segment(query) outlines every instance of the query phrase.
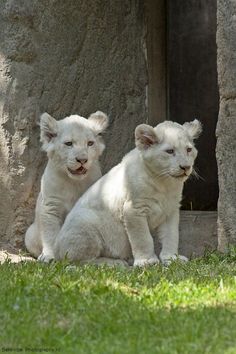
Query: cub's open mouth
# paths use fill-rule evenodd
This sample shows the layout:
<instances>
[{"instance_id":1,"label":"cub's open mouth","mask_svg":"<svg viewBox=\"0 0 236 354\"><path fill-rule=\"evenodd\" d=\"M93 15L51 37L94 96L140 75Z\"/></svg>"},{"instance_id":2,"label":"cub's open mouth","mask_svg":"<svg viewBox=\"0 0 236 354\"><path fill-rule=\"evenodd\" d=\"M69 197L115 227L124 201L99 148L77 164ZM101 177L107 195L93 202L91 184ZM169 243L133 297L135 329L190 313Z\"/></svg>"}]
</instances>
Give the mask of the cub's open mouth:
<instances>
[{"instance_id":1,"label":"cub's open mouth","mask_svg":"<svg viewBox=\"0 0 236 354\"><path fill-rule=\"evenodd\" d=\"M78 169L74 170L73 170L69 168L68 167L68 171L73 175L83 175L87 173L87 169L82 166L81 165Z\"/></svg>"}]
</instances>

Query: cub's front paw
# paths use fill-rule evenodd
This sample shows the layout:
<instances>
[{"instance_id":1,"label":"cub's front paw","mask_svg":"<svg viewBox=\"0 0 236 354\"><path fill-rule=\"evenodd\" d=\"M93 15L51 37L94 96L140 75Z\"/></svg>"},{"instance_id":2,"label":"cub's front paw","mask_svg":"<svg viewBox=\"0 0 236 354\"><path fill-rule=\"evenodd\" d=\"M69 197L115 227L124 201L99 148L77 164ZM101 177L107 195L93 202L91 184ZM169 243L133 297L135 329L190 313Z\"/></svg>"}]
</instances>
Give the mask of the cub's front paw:
<instances>
[{"instance_id":1,"label":"cub's front paw","mask_svg":"<svg viewBox=\"0 0 236 354\"><path fill-rule=\"evenodd\" d=\"M49 254L44 254L43 252L38 256L37 260L40 262L49 263L54 260L54 256Z\"/></svg>"},{"instance_id":2,"label":"cub's front paw","mask_svg":"<svg viewBox=\"0 0 236 354\"><path fill-rule=\"evenodd\" d=\"M187 262L188 260L188 258L184 256L180 255L162 254L164 255L160 254L160 256L159 256L162 263L163 264L167 266L170 265L171 262L175 260L179 260L183 262Z\"/></svg>"},{"instance_id":3,"label":"cub's front paw","mask_svg":"<svg viewBox=\"0 0 236 354\"><path fill-rule=\"evenodd\" d=\"M178 255L177 258L178 259L183 262L187 262L190 260L188 258L182 255Z\"/></svg>"},{"instance_id":4,"label":"cub's front paw","mask_svg":"<svg viewBox=\"0 0 236 354\"><path fill-rule=\"evenodd\" d=\"M158 264L159 262L159 260L157 256L154 256L150 258L136 258L134 261L134 267L143 267L149 265Z\"/></svg>"}]
</instances>

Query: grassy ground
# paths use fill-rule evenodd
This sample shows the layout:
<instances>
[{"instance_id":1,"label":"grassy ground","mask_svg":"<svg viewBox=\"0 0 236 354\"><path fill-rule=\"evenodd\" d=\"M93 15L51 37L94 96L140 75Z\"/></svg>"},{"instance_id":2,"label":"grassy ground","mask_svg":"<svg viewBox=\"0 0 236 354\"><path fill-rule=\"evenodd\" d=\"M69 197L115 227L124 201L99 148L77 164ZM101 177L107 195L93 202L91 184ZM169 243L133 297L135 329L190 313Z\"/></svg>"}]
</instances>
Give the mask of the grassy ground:
<instances>
[{"instance_id":1,"label":"grassy ground","mask_svg":"<svg viewBox=\"0 0 236 354\"><path fill-rule=\"evenodd\" d=\"M223 257L215 253L206 255L203 259L194 260L186 264L175 262L168 268L154 266L144 269L128 269L88 266L72 268L64 264L53 264L47 265L31 262L19 264L6 263L0 266L0 352L25 352L95 353L107 354L111 353L124 354L129 353L140 354L164 353L168 354L181 353L220 353L236 353L236 254L233 250L231 255Z\"/></svg>"}]
</instances>

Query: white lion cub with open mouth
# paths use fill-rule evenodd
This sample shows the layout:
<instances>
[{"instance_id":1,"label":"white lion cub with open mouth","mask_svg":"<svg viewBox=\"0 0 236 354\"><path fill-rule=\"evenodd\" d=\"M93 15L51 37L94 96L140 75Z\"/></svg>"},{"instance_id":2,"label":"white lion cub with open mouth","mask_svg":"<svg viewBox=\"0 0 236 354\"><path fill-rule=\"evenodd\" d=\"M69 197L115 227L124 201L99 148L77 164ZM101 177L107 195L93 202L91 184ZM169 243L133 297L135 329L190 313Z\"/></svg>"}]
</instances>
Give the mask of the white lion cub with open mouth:
<instances>
[{"instance_id":1,"label":"white lion cub with open mouth","mask_svg":"<svg viewBox=\"0 0 236 354\"><path fill-rule=\"evenodd\" d=\"M36 206L35 219L33 224L28 228L25 238L25 242L27 250L41 261L47 262L54 258L53 248L55 240L67 214L72 208L79 197L97 180L102 176L98 159L105 147L101 134L108 127L108 117L102 112L98 111L92 115L87 119L77 115L73 115L57 121L47 113L42 114L40 121L41 139L43 150L47 152L48 162L41 180L41 187Z\"/></svg>"},{"instance_id":2,"label":"white lion cub with open mouth","mask_svg":"<svg viewBox=\"0 0 236 354\"><path fill-rule=\"evenodd\" d=\"M145 124L138 125L135 131L136 148L126 155L120 164L113 168L90 188L76 204L67 217L57 238L55 246L55 259L62 259L66 257L72 261L86 261L98 263L106 262L113 264L133 261L134 266L142 266L159 262L155 253L152 232L157 228L162 247L159 259L166 264L177 257L179 236L179 209L182 196L183 185L193 170L194 161L198 153L193 142L201 132L201 125L199 121L195 120L182 125L169 121L165 121L154 128ZM183 260L188 260L183 256L178 256Z\"/></svg>"}]
</instances>

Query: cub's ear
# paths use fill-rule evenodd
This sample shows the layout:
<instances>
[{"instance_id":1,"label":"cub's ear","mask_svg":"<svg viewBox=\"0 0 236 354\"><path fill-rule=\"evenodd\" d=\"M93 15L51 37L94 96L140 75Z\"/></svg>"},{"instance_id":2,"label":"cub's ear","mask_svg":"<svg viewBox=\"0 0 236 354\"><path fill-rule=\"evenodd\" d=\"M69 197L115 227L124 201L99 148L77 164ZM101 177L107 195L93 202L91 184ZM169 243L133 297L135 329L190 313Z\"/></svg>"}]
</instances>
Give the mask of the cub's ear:
<instances>
[{"instance_id":1,"label":"cub's ear","mask_svg":"<svg viewBox=\"0 0 236 354\"><path fill-rule=\"evenodd\" d=\"M53 138L57 136L57 128L58 130L57 122L54 118L47 113L46 112L42 114L40 118L40 125L41 135L40 133L41 142L44 144L48 144Z\"/></svg>"},{"instance_id":2,"label":"cub's ear","mask_svg":"<svg viewBox=\"0 0 236 354\"><path fill-rule=\"evenodd\" d=\"M187 122L183 124L183 127L188 133L193 140L198 138L200 135L202 131L202 126L201 122L196 119L191 122Z\"/></svg>"},{"instance_id":3,"label":"cub's ear","mask_svg":"<svg viewBox=\"0 0 236 354\"><path fill-rule=\"evenodd\" d=\"M156 134L153 127L150 126L145 124L140 124L142 125L137 126L135 130L135 139L136 147L141 150L142 149L147 149L158 141Z\"/></svg>"},{"instance_id":4,"label":"cub's ear","mask_svg":"<svg viewBox=\"0 0 236 354\"><path fill-rule=\"evenodd\" d=\"M104 113L100 111L98 111L96 112L91 114L88 119L90 125L97 135L101 134L107 127L109 123L109 121L108 116Z\"/></svg>"}]
</instances>

